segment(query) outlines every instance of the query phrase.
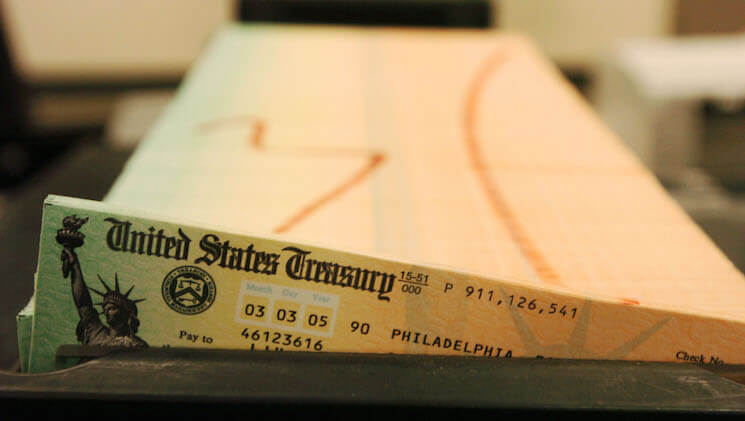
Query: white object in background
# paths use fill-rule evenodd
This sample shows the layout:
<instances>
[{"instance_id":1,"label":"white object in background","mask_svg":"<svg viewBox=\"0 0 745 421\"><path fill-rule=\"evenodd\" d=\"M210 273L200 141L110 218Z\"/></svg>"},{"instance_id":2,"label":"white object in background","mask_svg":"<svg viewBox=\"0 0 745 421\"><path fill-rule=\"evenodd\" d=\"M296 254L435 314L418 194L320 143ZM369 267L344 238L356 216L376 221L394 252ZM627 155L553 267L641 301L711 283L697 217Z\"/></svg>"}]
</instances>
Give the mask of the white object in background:
<instances>
[{"instance_id":1,"label":"white object in background","mask_svg":"<svg viewBox=\"0 0 745 421\"><path fill-rule=\"evenodd\" d=\"M597 109L604 119L654 172L663 179L684 172L688 167L700 165L701 118L698 113L700 102L705 100L731 104L745 98L745 36L709 36L668 39L629 40L620 43L599 68L594 98Z\"/></svg>"}]
</instances>

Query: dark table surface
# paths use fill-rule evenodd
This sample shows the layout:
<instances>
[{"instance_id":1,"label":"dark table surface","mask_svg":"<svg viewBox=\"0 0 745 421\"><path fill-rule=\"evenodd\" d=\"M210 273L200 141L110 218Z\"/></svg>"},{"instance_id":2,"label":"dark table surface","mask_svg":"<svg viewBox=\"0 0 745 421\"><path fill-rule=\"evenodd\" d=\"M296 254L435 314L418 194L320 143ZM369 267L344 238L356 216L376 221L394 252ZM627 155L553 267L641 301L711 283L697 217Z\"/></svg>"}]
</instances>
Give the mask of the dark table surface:
<instances>
[{"instance_id":1,"label":"dark table surface","mask_svg":"<svg viewBox=\"0 0 745 421\"><path fill-rule=\"evenodd\" d=\"M557 414L653 417L688 413L730 415L745 415L745 386L695 364L535 359L497 359L411 355L389 355L177 349L150 348L142 350L120 350L72 368L39 375L0 373L0 403L3 407L24 406L31 402L45 404L29 406L26 411L32 414L47 411L50 406L58 413L69 411L82 415L94 415L107 411L107 418L129 418L152 413L154 407L166 415L252 417L257 414L334 417L375 418L372 414L398 412L419 418L439 414L511 414L528 413L553 417ZM745 369L730 367L724 373L740 377Z\"/></svg>"}]
</instances>

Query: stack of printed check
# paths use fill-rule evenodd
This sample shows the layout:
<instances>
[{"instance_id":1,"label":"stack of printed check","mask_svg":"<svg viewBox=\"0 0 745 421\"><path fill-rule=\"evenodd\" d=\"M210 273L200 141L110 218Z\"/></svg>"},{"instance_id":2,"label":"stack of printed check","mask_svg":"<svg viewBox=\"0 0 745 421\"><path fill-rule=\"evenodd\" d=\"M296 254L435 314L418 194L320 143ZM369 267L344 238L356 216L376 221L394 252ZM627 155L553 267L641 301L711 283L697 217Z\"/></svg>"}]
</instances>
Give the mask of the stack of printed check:
<instances>
[{"instance_id":1,"label":"stack of printed check","mask_svg":"<svg viewBox=\"0 0 745 421\"><path fill-rule=\"evenodd\" d=\"M492 32L259 26L230 26L219 32L186 79L172 104L136 151L103 203L52 196L45 203L34 307L18 326L33 324L28 345L21 345L30 372L52 370L57 347L66 344L142 347L198 347L282 350L467 355L491 357L587 358L693 362L705 364L745 363L745 279L665 192L650 173L622 145L535 47L520 37Z\"/></svg>"}]
</instances>

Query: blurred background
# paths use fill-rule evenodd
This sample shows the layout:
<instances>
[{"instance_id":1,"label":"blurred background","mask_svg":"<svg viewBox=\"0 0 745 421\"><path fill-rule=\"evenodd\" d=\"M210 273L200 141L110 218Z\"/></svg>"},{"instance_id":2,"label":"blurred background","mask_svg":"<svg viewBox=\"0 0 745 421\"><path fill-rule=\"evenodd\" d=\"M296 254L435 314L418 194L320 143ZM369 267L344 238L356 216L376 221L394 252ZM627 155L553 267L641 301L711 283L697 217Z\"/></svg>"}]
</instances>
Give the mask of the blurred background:
<instances>
[{"instance_id":1,"label":"blurred background","mask_svg":"<svg viewBox=\"0 0 745 421\"><path fill-rule=\"evenodd\" d=\"M741 270L745 270L745 0L627 0L623 2L588 0L223 0L100 1L0 0L0 237L0 263L5 270L5 289L0 307L0 338L15 337L13 318L32 293L42 198L51 192L101 200L135 146L170 99L179 82L217 27L230 21L447 27L468 27L480 30L519 32L533 39L598 113L656 175L673 196ZM13 365L15 341L0 341L0 369Z\"/></svg>"}]
</instances>

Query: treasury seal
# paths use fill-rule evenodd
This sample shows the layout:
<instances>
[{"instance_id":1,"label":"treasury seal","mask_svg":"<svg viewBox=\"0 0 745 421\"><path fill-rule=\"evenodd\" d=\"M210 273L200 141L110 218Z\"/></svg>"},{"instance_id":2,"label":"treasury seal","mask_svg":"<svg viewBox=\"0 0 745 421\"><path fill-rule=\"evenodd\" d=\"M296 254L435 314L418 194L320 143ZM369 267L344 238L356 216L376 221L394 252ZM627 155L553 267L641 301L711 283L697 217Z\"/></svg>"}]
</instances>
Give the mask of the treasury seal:
<instances>
[{"instance_id":1,"label":"treasury seal","mask_svg":"<svg viewBox=\"0 0 745 421\"><path fill-rule=\"evenodd\" d=\"M215 283L211 276L204 270L198 267L192 266L182 266L174 269L168 273L163 281L162 288L162 295L165 302L169 307L179 313L190 315L202 313L208 309L214 301L216 296L216 288Z\"/></svg>"}]
</instances>

